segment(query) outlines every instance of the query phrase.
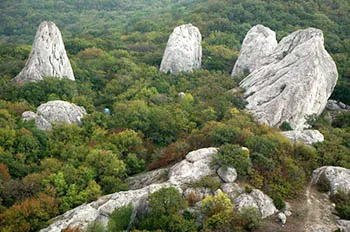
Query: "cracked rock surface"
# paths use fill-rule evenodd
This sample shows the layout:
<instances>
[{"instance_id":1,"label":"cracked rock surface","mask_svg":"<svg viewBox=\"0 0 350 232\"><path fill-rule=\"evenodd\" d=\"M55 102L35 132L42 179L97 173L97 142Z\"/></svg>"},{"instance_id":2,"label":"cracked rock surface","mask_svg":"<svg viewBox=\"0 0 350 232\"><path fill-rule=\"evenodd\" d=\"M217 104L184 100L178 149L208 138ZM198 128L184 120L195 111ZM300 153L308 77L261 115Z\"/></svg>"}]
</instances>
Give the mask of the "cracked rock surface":
<instances>
[{"instance_id":1,"label":"cracked rock surface","mask_svg":"<svg viewBox=\"0 0 350 232\"><path fill-rule=\"evenodd\" d=\"M181 72L190 72L196 69L201 69L202 50L201 43L202 37L199 29L191 24L186 24L175 28L169 38L163 57L160 68L160 71L166 73L170 73L175 75Z\"/></svg>"},{"instance_id":2,"label":"cracked rock surface","mask_svg":"<svg viewBox=\"0 0 350 232\"><path fill-rule=\"evenodd\" d=\"M80 125L82 117L86 114L86 110L84 108L68 102L59 100L51 101L46 103L39 106L36 113L29 111L24 112L22 115L22 120L26 121L31 120L35 120L35 123L39 129L44 130L52 130L53 124L62 123L72 124L73 123Z\"/></svg>"},{"instance_id":3,"label":"cracked rock surface","mask_svg":"<svg viewBox=\"0 0 350 232\"><path fill-rule=\"evenodd\" d=\"M245 89L244 96L248 102L247 109L251 111L257 121L264 123L270 126L278 126L287 121L293 128L301 130L306 127L306 117L313 115L320 115L323 111L338 79L336 64L325 49L323 34L321 30L313 28L309 28L304 30L299 30L289 35L282 39L272 53L266 57L259 60L260 67L255 69L240 83L240 87Z\"/></svg>"},{"instance_id":4,"label":"cracked rock surface","mask_svg":"<svg viewBox=\"0 0 350 232\"><path fill-rule=\"evenodd\" d=\"M256 25L249 30L244 40L243 39L242 47L240 51L239 56L234 66L231 76L233 77L241 75L245 73L249 73L258 68L262 66L265 58L273 52L277 45L276 35L274 31L269 28L262 25Z\"/></svg>"},{"instance_id":5,"label":"cracked rock surface","mask_svg":"<svg viewBox=\"0 0 350 232\"><path fill-rule=\"evenodd\" d=\"M13 79L17 82L21 83L32 82L36 82L41 80L47 77L56 77L60 79L67 78L71 80L75 80L72 68L66 52L61 33L57 26L52 22L45 21L40 24L35 36L35 37L31 52L23 70Z\"/></svg>"}]
</instances>

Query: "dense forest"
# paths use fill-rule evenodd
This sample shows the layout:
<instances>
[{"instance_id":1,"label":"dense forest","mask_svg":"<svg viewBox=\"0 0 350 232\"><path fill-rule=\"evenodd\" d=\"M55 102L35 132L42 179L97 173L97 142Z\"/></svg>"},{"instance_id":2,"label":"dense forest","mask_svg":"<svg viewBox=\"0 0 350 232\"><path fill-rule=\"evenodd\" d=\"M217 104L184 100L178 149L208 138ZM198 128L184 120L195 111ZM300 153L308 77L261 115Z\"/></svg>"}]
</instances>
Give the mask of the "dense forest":
<instances>
[{"instance_id":1,"label":"dense forest","mask_svg":"<svg viewBox=\"0 0 350 232\"><path fill-rule=\"evenodd\" d=\"M310 120L311 124L325 135L325 142L309 146L291 143L279 133L280 128L271 128L254 122L252 116L244 110L246 103L239 95L230 94L229 90L237 86L237 80L232 80L230 73L238 55L243 38L249 29L256 24L263 24L276 31L278 39L300 28L315 27L323 30L326 48L337 64L339 75L338 83L331 98L350 104L350 5L348 0L282 0L278 1L262 0L131 0L67 0L63 1L23 0L14 1L4 0L0 2L0 114L0 231L37 231L47 225L50 219L85 202L89 202L102 195L128 189L125 179L129 176L149 170L167 166L183 159L189 151L210 146L220 147L224 155L234 155L236 145L248 147L252 152L249 161L239 158L234 161L240 171L240 180L265 191L281 209L285 200L296 198L302 194L313 170L323 165L337 165L350 169L350 131L349 114L340 114L333 123L322 117ZM19 85L9 81L21 71L29 54L37 26L44 20L54 21L61 30L67 52L73 68L76 81L47 78L41 82ZM167 40L173 28L184 23L191 23L199 28L203 36L203 69L174 76L158 71ZM33 122L22 122L21 113L28 110L35 111L40 104L57 99L68 101L84 107L89 114L83 119L83 125L59 125L49 132L38 130ZM166 218L164 224L156 228L153 222L156 214L141 221L138 229L174 231L198 231L189 215L178 218ZM174 196L174 211L186 208L184 199L177 199L173 189L168 189ZM255 229L245 227L243 215L234 219L245 230ZM345 217L349 217L350 202L344 205ZM105 107L111 109L111 115L103 112ZM169 228L170 223L185 226ZM160 193L150 197L164 197Z\"/></svg>"}]
</instances>

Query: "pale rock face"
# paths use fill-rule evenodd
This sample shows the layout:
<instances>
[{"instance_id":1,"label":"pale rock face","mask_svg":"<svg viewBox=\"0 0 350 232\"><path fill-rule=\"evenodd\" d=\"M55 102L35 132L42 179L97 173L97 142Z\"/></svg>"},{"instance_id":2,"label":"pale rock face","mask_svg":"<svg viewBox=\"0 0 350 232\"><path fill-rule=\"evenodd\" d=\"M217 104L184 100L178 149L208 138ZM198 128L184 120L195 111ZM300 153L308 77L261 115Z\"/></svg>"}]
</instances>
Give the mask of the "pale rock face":
<instances>
[{"instance_id":1,"label":"pale rock face","mask_svg":"<svg viewBox=\"0 0 350 232\"><path fill-rule=\"evenodd\" d=\"M248 102L247 109L253 113L256 120L271 126L278 126L287 121L294 129L301 129L305 128L306 117L313 115L320 115L323 111L326 105L327 101L335 86L338 78L337 68L333 60L324 47L324 40L322 31L313 28L303 30L299 30L282 39L275 49L273 53L261 61L263 65L255 70L240 83L240 86L245 89L244 96Z\"/></svg>"},{"instance_id":2,"label":"pale rock face","mask_svg":"<svg viewBox=\"0 0 350 232\"><path fill-rule=\"evenodd\" d=\"M323 142L324 140L324 136L317 130L304 130L298 131L300 130L296 130L294 131L288 131L282 132L283 135L293 142L301 142L306 144L309 145L314 144L312 143Z\"/></svg>"},{"instance_id":3,"label":"pale rock face","mask_svg":"<svg viewBox=\"0 0 350 232\"><path fill-rule=\"evenodd\" d=\"M148 186L142 189L136 190L132 190L120 192L102 197L96 201L91 203L82 205L67 212L62 215L57 217L53 219L54 222L48 227L40 231L43 232L59 232L63 229L70 227L72 228L77 227L84 230L90 222L98 221L103 223L106 225L108 221L108 215L112 213L115 209L128 204L131 203L136 206L145 198L150 194L162 188L171 187L167 182L162 184L157 184Z\"/></svg>"},{"instance_id":4,"label":"pale rock face","mask_svg":"<svg viewBox=\"0 0 350 232\"><path fill-rule=\"evenodd\" d=\"M347 193L350 193L350 170L345 168L340 167L328 166L323 166L313 171L312 178L313 183L318 183L319 180L322 175L324 175L328 181L329 181L331 186L331 191L330 189L331 194L335 194L339 191L343 191Z\"/></svg>"},{"instance_id":5,"label":"pale rock face","mask_svg":"<svg viewBox=\"0 0 350 232\"><path fill-rule=\"evenodd\" d=\"M286 224L287 218L285 214L283 213L278 213L278 218L282 223L284 226Z\"/></svg>"},{"instance_id":6,"label":"pale rock face","mask_svg":"<svg viewBox=\"0 0 350 232\"><path fill-rule=\"evenodd\" d=\"M265 58L271 54L277 46L276 33L269 28L262 25L256 25L249 30L246 36L243 41L239 56L234 66L231 76L234 77L245 74L248 74L254 70L262 66Z\"/></svg>"},{"instance_id":7,"label":"pale rock face","mask_svg":"<svg viewBox=\"0 0 350 232\"><path fill-rule=\"evenodd\" d=\"M227 167L220 167L217 172L221 179L226 183L230 183L234 182L237 178L237 172L235 168Z\"/></svg>"},{"instance_id":8,"label":"pale rock face","mask_svg":"<svg viewBox=\"0 0 350 232\"><path fill-rule=\"evenodd\" d=\"M222 191L228 195L231 200L232 200L236 199L239 195L243 193L243 191L241 187L238 184L234 183L225 183L221 185L221 187Z\"/></svg>"},{"instance_id":9,"label":"pale rock face","mask_svg":"<svg viewBox=\"0 0 350 232\"><path fill-rule=\"evenodd\" d=\"M337 225L341 232L350 232L350 220L337 220Z\"/></svg>"},{"instance_id":10,"label":"pale rock face","mask_svg":"<svg viewBox=\"0 0 350 232\"><path fill-rule=\"evenodd\" d=\"M72 68L66 52L62 37L60 31L56 25L52 22L44 21L39 25L32 48L32 50L26 63L24 68L22 70L14 79L17 82L23 83L28 82L36 82L41 80L46 77L56 77L60 79L67 78L71 80L75 80Z\"/></svg>"},{"instance_id":11,"label":"pale rock face","mask_svg":"<svg viewBox=\"0 0 350 232\"><path fill-rule=\"evenodd\" d=\"M126 179L127 184L128 183L130 191L131 190L140 189L152 184L161 183L167 181L168 177L168 169L166 168L162 168L164 169L159 169L152 171L140 174L139 175L130 177Z\"/></svg>"},{"instance_id":12,"label":"pale rock face","mask_svg":"<svg viewBox=\"0 0 350 232\"><path fill-rule=\"evenodd\" d=\"M22 120L33 120L34 118L36 124L39 129L44 130L51 130L53 124L60 123L65 123L70 124L74 123L80 125L82 117L86 114L86 110L84 108L68 102L58 100L54 101L50 101L46 103L39 106L36 114L33 112L24 112L22 115Z\"/></svg>"},{"instance_id":13,"label":"pale rock face","mask_svg":"<svg viewBox=\"0 0 350 232\"><path fill-rule=\"evenodd\" d=\"M250 193L244 193L239 196L235 199L236 209L237 207L238 211L242 212L244 208L249 207L257 208L260 212L263 219L274 214L278 211L274 205L272 199L266 195L261 191L257 189L255 189Z\"/></svg>"},{"instance_id":14,"label":"pale rock face","mask_svg":"<svg viewBox=\"0 0 350 232\"><path fill-rule=\"evenodd\" d=\"M215 174L215 170L211 166L211 162L215 153L217 153L217 148L204 148L189 153L186 157L186 159L176 164L170 168L169 173L169 182L174 185L178 185L187 184L200 181L203 177Z\"/></svg>"},{"instance_id":15,"label":"pale rock face","mask_svg":"<svg viewBox=\"0 0 350 232\"><path fill-rule=\"evenodd\" d=\"M26 111L22 113L22 120L24 121L28 121L35 120L36 116L36 114L34 112L30 111Z\"/></svg>"},{"instance_id":16,"label":"pale rock face","mask_svg":"<svg viewBox=\"0 0 350 232\"><path fill-rule=\"evenodd\" d=\"M191 24L186 24L175 28L173 32L170 36L163 57L160 68L160 71L166 73L170 73L175 75L181 72L190 72L196 69L201 69L202 50L201 43L202 38L199 29Z\"/></svg>"}]
</instances>

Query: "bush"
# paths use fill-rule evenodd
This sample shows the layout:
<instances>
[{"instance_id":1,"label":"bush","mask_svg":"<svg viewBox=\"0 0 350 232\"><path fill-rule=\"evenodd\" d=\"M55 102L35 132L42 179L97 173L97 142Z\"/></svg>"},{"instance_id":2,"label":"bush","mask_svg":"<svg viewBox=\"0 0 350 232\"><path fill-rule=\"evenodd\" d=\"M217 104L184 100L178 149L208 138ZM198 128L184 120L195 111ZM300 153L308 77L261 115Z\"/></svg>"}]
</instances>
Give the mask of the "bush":
<instances>
[{"instance_id":1,"label":"bush","mask_svg":"<svg viewBox=\"0 0 350 232\"><path fill-rule=\"evenodd\" d=\"M279 127L281 131L288 131L293 130L293 129L289 123L287 122L283 122Z\"/></svg>"},{"instance_id":2,"label":"bush","mask_svg":"<svg viewBox=\"0 0 350 232\"><path fill-rule=\"evenodd\" d=\"M200 181L193 183L190 184L190 187L196 188L199 187L208 188L212 190L213 191L215 191L220 188L221 184L219 177L215 176L205 176L207 177L203 177Z\"/></svg>"},{"instance_id":3,"label":"bush","mask_svg":"<svg viewBox=\"0 0 350 232\"><path fill-rule=\"evenodd\" d=\"M330 181L327 178L323 172L319 178L318 182L317 183L317 187L318 191L322 192L326 192L330 191L331 187Z\"/></svg>"},{"instance_id":4,"label":"bush","mask_svg":"<svg viewBox=\"0 0 350 232\"><path fill-rule=\"evenodd\" d=\"M100 222L92 222L91 224L90 222L87 228L87 232L104 232L105 230L104 225Z\"/></svg>"},{"instance_id":5,"label":"bush","mask_svg":"<svg viewBox=\"0 0 350 232\"><path fill-rule=\"evenodd\" d=\"M286 206L284 198L279 194L274 194L272 197L274 205L275 205L277 209L281 210L285 208Z\"/></svg>"},{"instance_id":6,"label":"bush","mask_svg":"<svg viewBox=\"0 0 350 232\"><path fill-rule=\"evenodd\" d=\"M331 199L336 205L336 209L338 213L340 218L346 220L350 220L350 193L346 193L342 191L338 191L337 193L332 196L331 195Z\"/></svg>"},{"instance_id":7,"label":"bush","mask_svg":"<svg viewBox=\"0 0 350 232\"><path fill-rule=\"evenodd\" d=\"M131 216L133 211L133 207L131 203L129 205L123 206L119 208L115 209L109 217L108 228L109 231L114 232L120 231L124 231L128 228L130 221Z\"/></svg>"},{"instance_id":8,"label":"bush","mask_svg":"<svg viewBox=\"0 0 350 232\"><path fill-rule=\"evenodd\" d=\"M249 174L251 170L252 166L252 164L249 155L249 151L242 149L243 148L237 145L227 144L222 146L221 146L218 153L214 156L214 162L215 162L221 166L225 166L234 167L239 175L245 176Z\"/></svg>"},{"instance_id":9,"label":"bush","mask_svg":"<svg viewBox=\"0 0 350 232\"><path fill-rule=\"evenodd\" d=\"M136 224L137 229L147 230L151 230L151 231L160 229L164 231L193 231L194 221L192 220L187 220L179 213L186 208L186 203L177 189L173 187L168 188L163 188L148 196L148 200L151 211L141 216L138 220Z\"/></svg>"}]
</instances>

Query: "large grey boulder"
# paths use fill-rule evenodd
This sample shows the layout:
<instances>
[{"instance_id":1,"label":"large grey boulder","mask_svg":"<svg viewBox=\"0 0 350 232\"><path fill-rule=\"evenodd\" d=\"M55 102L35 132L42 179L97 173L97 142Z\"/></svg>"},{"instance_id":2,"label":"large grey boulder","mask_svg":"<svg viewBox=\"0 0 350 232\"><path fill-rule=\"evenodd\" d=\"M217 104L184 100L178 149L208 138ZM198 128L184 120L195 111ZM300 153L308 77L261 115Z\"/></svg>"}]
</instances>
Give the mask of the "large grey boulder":
<instances>
[{"instance_id":1,"label":"large grey boulder","mask_svg":"<svg viewBox=\"0 0 350 232\"><path fill-rule=\"evenodd\" d=\"M237 210L241 212L246 208L255 208L259 210L262 218L265 218L274 214L278 212L278 211L275 206L274 207L273 201L270 197L266 195L261 191L257 189L255 189L250 193L244 193L239 196L234 200Z\"/></svg>"},{"instance_id":2,"label":"large grey boulder","mask_svg":"<svg viewBox=\"0 0 350 232\"><path fill-rule=\"evenodd\" d=\"M301 142L306 144L309 145L314 144L312 143L323 142L324 140L324 136L317 130L296 130L292 131L288 131L282 132L283 135L293 142Z\"/></svg>"},{"instance_id":3,"label":"large grey boulder","mask_svg":"<svg viewBox=\"0 0 350 232\"><path fill-rule=\"evenodd\" d=\"M220 167L217 171L218 174L223 181L223 182L227 183L231 183L235 181L237 178L237 172L235 168L229 167Z\"/></svg>"},{"instance_id":4,"label":"large grey boulder","mask_svg":"<svg viewBox=\"0 0 350 232\"><path fill-rule=\"evenodd\" d=\"M314 115L318 116L322 113L333 90L336 84L338 77L337 69L335 63L324 47L324 40L322 31L313 28L303 30L299 30L282 39L273 52L267 57L259 61L262 66L256 69L240 83L240 87L245 89L244 97L248 102L247 109L253 113L256 120L271 126L278 126L287 121L294 129L302 129L306 127L306 117Z\"/></svg>"},{"instance_id":5,"label":"large grey boulder","mask_svg":"<svg viewBox=\"0 0 350 232\"><path fill-rule=\"evenodd\" d=\"M350 169L343 168L341 167L327 166L323 166L313 171L312 178L313 183L319 183L319 181L323 179L320 177L322 177L329 181L330 185L330 190L331 194L335 194L339 191L343 191L347 193L350 193Z\"/></svg>"},{"instance_id":6,"label":"large grey boulder","mask_svg":"<svg viewBox=\"0 0 350 232\"><path fill-rule=\"evenodd\" d=\"M276 35L274 31L269 28L262 25L256 25L249 30L243 41L239 56L234 66L231 76L234 77L241 75L248 74L254 70L260 67L264 64L265 58L273 52L277 45Z\"/></svg>"},{"instance_id":7,"label":"large grey boulder","mask_svg":"<svg viewBox=\"0 0 350 232\"><path fill-rule=\"evenodd\" d=\"M203 177L215 174L216 170L212 168L211 163L213 159L213 155L217 153L217 148L205 148L194 151L187 154L186 159L176 164L170 168L169 173L169 182L174 185L178 185L180 186L184 184L188 184L200 181Z\"/></svg>"},{"instance_id":8,"label":"large grey boulder","mask_svg":"<svg viewBox=\"0 0 350 232\"><path fill-rule=\"evenodd\" d=\"M166 73L177 74L181 72L190 72L196 69L201 69L202 50L201 43L202 38L199 29L191 24L186 24L175 28L173 32L170 36L163 57L160 68L160 71Z\"/></svg>"},{"instance_id":9,"label":"large grey boulder","mask_svg":"<svg viewBox=\"0 0 350 232\"><path fill-rule=\"evenodd\" d=\"M52 130L53 124L63 123L72 124L72 123L80 125L82 117L86 114L86 110L84 108L68 102L59 100L51 101L46 103L39 106L36 114L33 112L27 111L22 114L22 120L35 120L35 123L39 129L44 130Z\"/></svg>"},{"instance_id":10,"label":"large grey boulder","mask_svg":"<svg viewBox=\"0 0 350 232\"><path fill-rule=\"evenodd\" d=\"M72 68L66 52L62 37L60 31L56 25L52 22L45 21L40 24L35 36L35 37L31 52L23 70L13 79L17 82L23 83L28 82L36 82L41 80L46 77L56 77L60 79L67 78L71 80L75 80Z\"/></svg>"}]
</instances>

